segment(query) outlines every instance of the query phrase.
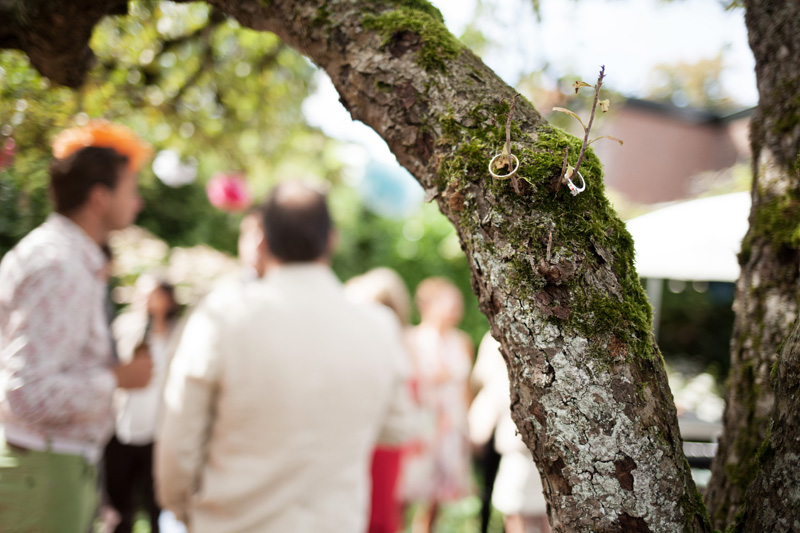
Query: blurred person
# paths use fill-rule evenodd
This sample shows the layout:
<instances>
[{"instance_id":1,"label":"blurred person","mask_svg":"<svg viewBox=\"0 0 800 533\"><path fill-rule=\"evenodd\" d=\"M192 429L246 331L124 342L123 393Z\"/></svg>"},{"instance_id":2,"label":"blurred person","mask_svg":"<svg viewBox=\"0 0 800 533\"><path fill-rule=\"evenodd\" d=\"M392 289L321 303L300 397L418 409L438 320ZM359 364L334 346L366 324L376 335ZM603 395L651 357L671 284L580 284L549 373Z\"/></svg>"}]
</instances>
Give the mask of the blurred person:
<instances>
[{"instance_id":1,"label":"blurred person","mask_svg":"<svg viewBox=\"0 0 800 533\"><path fill-rule=\"evenodd\" d=\"M250 284L221 288L208 296L190 316L172 363L165 392L165 411L156 449L157 494L162 505L173 512L193 533L241 531L363 533L368 510L370 454L377 442L400 442L405 437L408 406L402 350L397 325L390 313L350 302L330 266L334 233L324 195L295 181L275 186L264 206L266 276Z\"/></svg>"},{"instance_id":2,"label":"blurred person","mask_svg":"<svg viewBox=\"0 0 800 533\"><path fill-rule=\"evenodd\" d=\"M473 372L475 380L484 383L469 410L470 436L474 445L486 444L494 434L494 445L501 458L492 493L492 505L503 514L506 533L549 533L550 529L547 514L547 507L540 475L529 451L518 434L510 412L510 386L506 364L500 351L500 345L488 332L482 340Z\"/></svg>"},{"instance_id":3,"label":"blurred person","mask_svg":"<svg viewBox=\"0 0 800 533\"><path fill-rule=\"evenodd\" d=\"M394 533L402 529L402 506L398 491L398 486L403 449L401 445L378 445L374 450L371 463L371 477L372 485L368 529L368 533ZM381 266L349 280L345 285L346 292L354 301L378 303L390 309L396 315L398 327L402 329L401 339L410 322L411 301L405 283L396 271ZM407 351L403 345L404 354L408 357Z\"/></svg>"},{"instance_id":4,"label":"blurred person","mask_svg":"<svg viewBox=\"0 0 800 533\"><path fill-rule=\"evenodd\" d=\"M118 389L115 396L116 432L106 447L104 458L105 487L109 503L119 516L113 532L124 533L132 531L137 509L142 506L149 520L151 532L158 533L160 510L155 498L153 475L153 450L157 423L161 408L161 398L168 362L173 349L180 308L175 296L175 288L171 283L146 276L139 277L138 288L139 296L129 312L123 313L114 321L112 329L120 357L124 362L140 357L150 357L153 362L153 376L147 387L139 390Z\"/></svg>"},{"instance_id":5,"label":"blurred person","mask_svg":"<svg viewBox=\"0 0 800 533\"><path fill-rule=\"evenodd\" d=\"M104 123L75 131L67 130L57 137L53 147L56 159L50 167L50 189L55 210L46 221L21 240L0 262L0 419L6 431L0 447L0 531L87 532L98 505L97 463L113 426L112 395L116 387L130 388L145 387L150 377L152 363L145 358L119 366L112 360L110 335L104 307L107 280L103 272L107 260L101 249L111 231L130 226L142 206L136 174L147 150L133 133L122 127Z\"/></svg>"},{"instance_id":6,"label":"blurred person","mask_svg":"<svg viewBox=\"0 0 800 533\"><path fill-rule=\"evenodd\" d=\"M456 501L472 494L471 457L467 423L467 411L470 395L468 381L472 365L473 347L467 334L457 329L463 314L463 297L455 285L443 278L434 277L421 281L416 292L416 301L422 322L410 331L408 338L417 387L417 401L423 416L420 441L416 449L405 456L403 466L403 495L406 500L420 504L413 520L413 533L432 531L441 504Z\"/></svg>"},{"instance_id":7,"label":"blurred person","mask_svg":"<svg viewBox=\"0 0 800 533\"><path fill-rule=\"evenodd\" d=\"M484 533L488 532L492 509L493 489L501 458L495 447L495 432L503 405L504 400L509 394L508 387L502 388L502 381L495 376L496 372L506 372L505 365L500 366L496 364L496 358L491 355L496 350L490 332L487 332L482 339L470 378L471 389L474 395L468 413L468 426L473 449L473 456L480 475L481 484L480 489L481 504L480 519L480 532ZM500 382L501 389L499 393L494 390Z\"/></svg>"},{"instance_id":8,"label":"blurred person","mask_svg":"<svg viewBox=\"0 0 800 533\"><path fill-rule=\"evenodd\" d=\"M257 206L249 209L245 214L240 223L237 244L238 255L242 268L241 280L246 282L261 278L265 275L265 256L261 251L263 247L264 233L261 218L261 212Z\"/></svg>"}]
</instances>

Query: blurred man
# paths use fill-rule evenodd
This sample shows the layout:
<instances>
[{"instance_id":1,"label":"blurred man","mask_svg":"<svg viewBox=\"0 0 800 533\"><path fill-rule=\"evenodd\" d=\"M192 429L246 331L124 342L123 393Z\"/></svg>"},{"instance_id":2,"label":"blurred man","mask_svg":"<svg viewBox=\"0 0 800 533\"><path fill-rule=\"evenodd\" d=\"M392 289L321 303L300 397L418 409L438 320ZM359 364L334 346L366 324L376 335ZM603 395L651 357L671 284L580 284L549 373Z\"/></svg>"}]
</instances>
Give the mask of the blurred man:
<instances>
[{"instance_id":1,"label":"blurred man","mask_svg":"<svg viewBox=\"0 0 800 533\"><path fill-rule=\"evenodd\" d=\"M0 415L6 433L0 445L0 531L74 532L81 533L88 531L97 506L97 463L113 425L111 398L115 387L142 387L148 382L152 363L144 358L122 366L115 366L104 303L106 284L104 269L107 259L101 249L111 231L130 225L143 205L138 194L136 173L126 156L113 149L88 146L54 162L51 168L51 189L55 212L7 253L0 265Z\"/></svg>"},{"instance_id":2,"label":"blurred man","mask_svg":"<svg viewBox=\"0 0 800 533\"><path fill-rule=\"evenodd\" d=\"M190 318L170 370L165 396L165 412L156 460L157 489L162 505L176 513L194 533L246 531L272 532L361 533L365 530L368 508L370 454L376 442L398 442L406 430L408 401L399 328L388 310L350 303L330 267L333 232L324 196L307 186L288 182L275 188L264 207L266 278L212 293Z\"/></svg>"}]
</instances>

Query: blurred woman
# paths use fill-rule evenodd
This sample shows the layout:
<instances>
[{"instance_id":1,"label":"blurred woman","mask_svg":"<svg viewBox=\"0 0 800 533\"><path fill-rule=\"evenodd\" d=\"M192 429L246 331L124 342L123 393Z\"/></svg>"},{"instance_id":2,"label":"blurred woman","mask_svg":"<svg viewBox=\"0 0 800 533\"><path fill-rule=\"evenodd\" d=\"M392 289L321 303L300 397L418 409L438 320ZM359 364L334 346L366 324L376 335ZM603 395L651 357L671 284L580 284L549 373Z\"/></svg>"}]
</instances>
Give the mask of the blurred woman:
<instances>
[{"instance_id":1,"label":"blurred woman","mask_svg":"<svg viewBox=\"0 0 800 533\"><path fill-rule=\"evenodd\" d=\"M398 493L398 486L403 448L399 446L387 446L379 445L374 451L371 464L372 489L368 533L395 533L402 529L402 516L401 503ZM409 325L411 303L408 291L402 279L394 270L382 267L371 270L364 274L351 279L345 284L348 295L353 301L379 303L389 308L398 319L398 326L405 331Z\"/></svg>"},{"instance_id":2,"label":"blurred woman","mask_svg":"<svg viewBox=\"0 0 800 533\"><path fill-rule=\"evenodd\" d=\"M116 418L116 431L108 445L104 457L106 492L109 502L119 515L119 521L114 531L118 533L131 532L137 508L140 502L148 513L152 533L158 533L160 509L155 498L152 471L153 448L160 407L162 390L174 339L174 334L180 309L175 297L174 287L166 281L143 280L138 287L139 292L146 295L145 299L135 303L132 311L122 314L114 321L112 328L120 359L124 361L139 357L151 357L153 362L152 379L146 388L135 390L117 389L115 400Z\"/></svg>"},{"instance_id":3,"label":"blurred woman","mask_svg":"<svg viewBox=\"0 0 800 533\"><path fill-rule=\"evenodd\" d=\"M450 282L442 278L429 278L420 283L416 292L416 300L422 323L409 332L409 343L417 386L417 399L422 415L421 440L414 450L405 457L403 465L403 493L407 501L418 502L420 506L414 518L413 533L426 533L432 530L441 504L458 500L470 495L472 490L470 447L467 423L467 412L470 396L468 383L473 357L473 347L466 333L456 329L463 316L463 298L459 290Z\"/></svg>"},{"instance_id":4,"label":"blurred woman","mask_svg":"<svg viewBox=\"0 0 800 533\"><path fill-rule=\"evenodd\" d=\"M494 447L501 457L492 495L491 502L495 508L503 514L505 533L550 533L545 499L540 475L529 451L518 433L511 417L508 372L497 341L488 332L481 342L476 363L473 372L473 380L481 382L483 386L470 407L469 417L471 438L474 444L485 444L494 433Z\"/></svg>"}]
</instances>

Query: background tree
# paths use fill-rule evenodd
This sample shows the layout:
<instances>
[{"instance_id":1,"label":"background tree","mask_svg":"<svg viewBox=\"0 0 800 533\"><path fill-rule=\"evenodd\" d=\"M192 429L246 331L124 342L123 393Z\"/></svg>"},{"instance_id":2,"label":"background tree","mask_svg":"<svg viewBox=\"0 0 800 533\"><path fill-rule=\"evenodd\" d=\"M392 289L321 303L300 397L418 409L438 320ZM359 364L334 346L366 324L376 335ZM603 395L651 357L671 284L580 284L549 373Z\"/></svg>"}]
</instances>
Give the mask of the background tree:
<instances>
[{"instance_id":1,"label":"background tree","mask_svg":"<svg viewBox=\"0 0 800 533\"><path fill-rule=\"evenodd\" d=\"M736 108L735 104L730 96L725 92L721 79L725 66L722 51L714 58L705 58L695 62L664 63L656 66L648 75L648 98L659 101L670 102L675 105L684 106L690 106L722 112Z\"/></svg>"},{"instance_id":2,"label":"background tree","mask_svg":"<svg viewBox=\"0 0 800 533\"><path fill-rule=\"evenodd\" d=\"M580 148L576 140L545 124L530 103L518 101L513 124L513 149L521 163L516 184L489 181L486 165L505 139L502 124L514 92L444 30L439 13L420 1L354 3L215 0L214 5L253 29L272 31L327 70L352 115L378 131L456 227L470 264L474 289L504 350L512 383L512 407L515 420L543 474L555 530L632 531L711 530L710 523L697 494L681 450L676 417L658 349L651 338L649 308L633 269L631 239L602 194L602 172L591 152L581 170L590 186L581 196L570 196L558 181L565 147L575 156ZM80 72L70 67L59 77L59 64L79 65L87 50L78 42L51 57L42 54L42 44L64 40L63 26L56 23L63 14L50 6L25 23L6 17L0 31L0 45L24 48L40 69L61 82L78 84ZM763 30L748 19L754 41L769 27L786 23L786 14L765 10ZM772 50L780 57L797 57L795 46ZM96 10L87 9L84 21L96 16ZM777 108L783 118L786 104L782 103ZM786 430L774 427L773 436ZM116 8L118 4L95 2Z\"/></svg>"},{"instance_id":3,"label":"background tree","mask_svg":"<svg viewBox=\"0 0 800 533\"><path fill-rule=\"evenodd\" d=\"M787 395L794 385L781 381L796 376L797 354L791 354L780 362L781 370L776 373L779 346L797 318L800 272L800 97L800 4L789 0L771 2L751 0L746 2L745 18L755 61L760 102L751 122L751 140L753 159L753 179L750 229L745 237L739 259L742 268L734 306L736 317L732 341L731 367L723 434L714 464L706 499L715 524L719 527L731 523L743 504L747 488L755 478L764 456L757 453L772 429L773 440L789 428L769 421L774 403L773 373ZM797 501L797 467L793 472L775 473L774 482L793 478L795 484L779 493L779 486L769 489L770 481L762 482L760 491L775 492L768 507L759 512L774 512L777 517L786 509L776 500ZM787 467L784 456L776 464ZM756 526L748 525L746 529L757 530ZM755 517L752 508L747 518Z\"/></svg>"}]
</instances>

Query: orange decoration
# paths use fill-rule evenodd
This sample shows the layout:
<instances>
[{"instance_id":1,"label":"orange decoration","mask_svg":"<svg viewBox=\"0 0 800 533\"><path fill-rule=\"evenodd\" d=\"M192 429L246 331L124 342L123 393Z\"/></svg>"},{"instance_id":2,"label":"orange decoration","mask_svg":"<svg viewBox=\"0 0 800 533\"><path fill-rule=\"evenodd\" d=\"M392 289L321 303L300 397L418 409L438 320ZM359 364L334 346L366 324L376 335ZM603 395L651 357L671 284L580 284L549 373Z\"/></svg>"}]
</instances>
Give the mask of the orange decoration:
<instances>
[{"instance_id":1,"label":"orange decoration","mask_svg":"<svg viewBox=\"0 0 800 533\"><path fill-rule=\"evenodd\" d=\"M135 172L139 171L147 160L152 156L152 147L128 127L100 119L94 119L84 126L66 129L54 137L52 144L54 157L62 159L87 146L112 148L119 153L128 157L130 169Z\"/></svg>"}]
</instances>

